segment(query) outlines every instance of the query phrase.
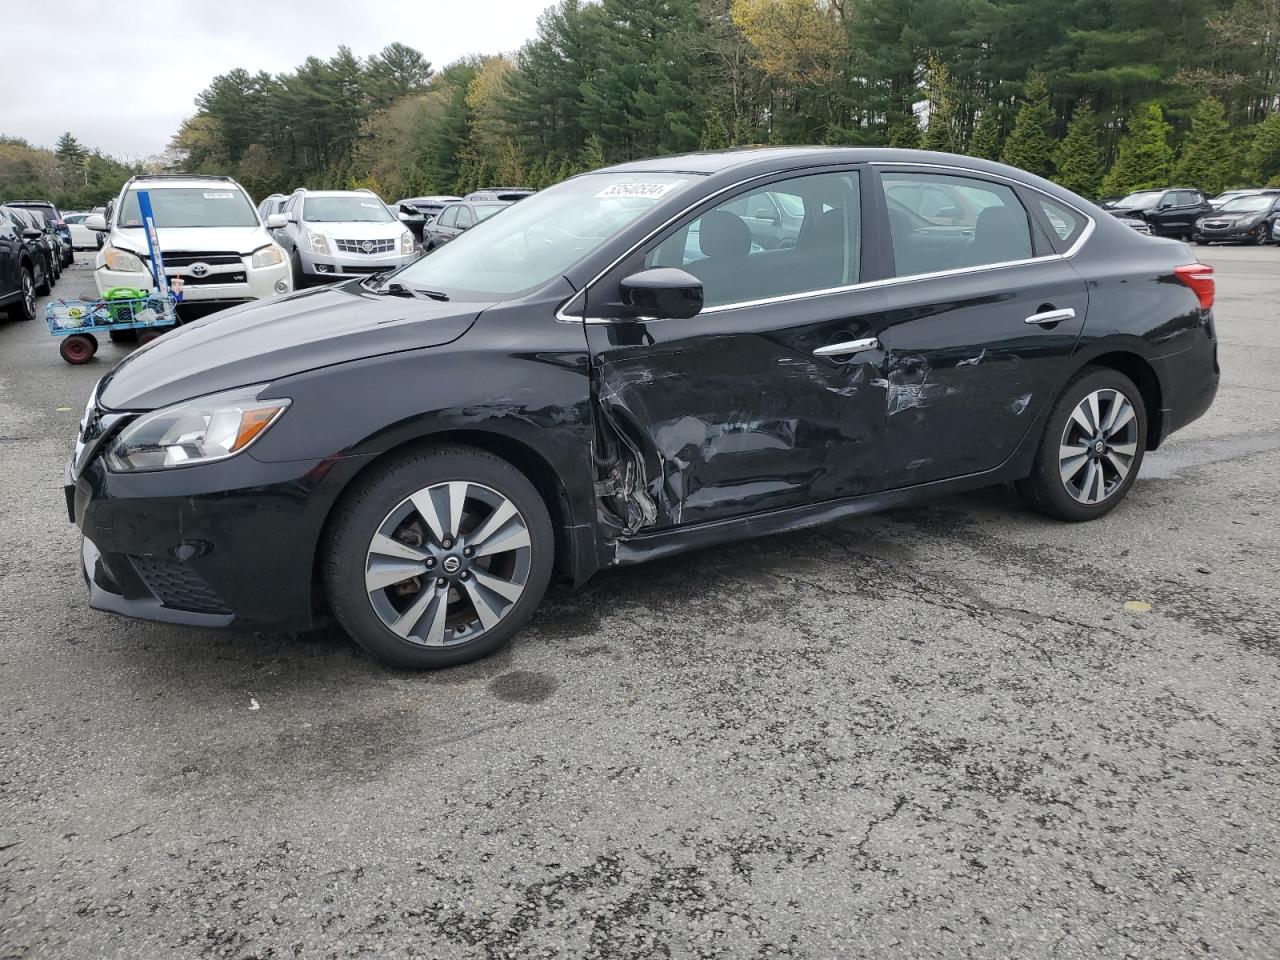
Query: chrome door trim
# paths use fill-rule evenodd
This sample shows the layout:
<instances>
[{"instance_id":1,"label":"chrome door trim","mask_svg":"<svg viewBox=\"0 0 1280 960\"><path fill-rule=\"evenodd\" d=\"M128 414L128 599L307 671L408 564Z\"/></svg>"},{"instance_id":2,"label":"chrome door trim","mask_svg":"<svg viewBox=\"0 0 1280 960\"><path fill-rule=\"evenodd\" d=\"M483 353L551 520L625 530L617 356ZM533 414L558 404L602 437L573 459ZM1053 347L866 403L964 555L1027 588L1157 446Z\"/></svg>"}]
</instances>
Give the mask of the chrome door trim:
<instances>
[{"instance_id":1,"label":"chrome door trim","mask_svg":"<svg viewBox=\"0 0 1280 960\"><path fill-rule=\"evenodd\" d=\"M876 337L861 339L836 343L814 350L813 355L817 357L844 357L871 350L879 349L881 345Z\"/></svg>"},{"instance_id":2,"label":"chrome door trim","mask_svg":"<svg viewBox=\"0 0 1280 960\"><path fill-rule=\"evenodd\" d=\"M1034 314L1025 318L1024 323L1036 325L1047 325L1075 319L1076 313L1075 308L1066 308L1062 309L1056 309Z\"/></svg>"}]
</instances>

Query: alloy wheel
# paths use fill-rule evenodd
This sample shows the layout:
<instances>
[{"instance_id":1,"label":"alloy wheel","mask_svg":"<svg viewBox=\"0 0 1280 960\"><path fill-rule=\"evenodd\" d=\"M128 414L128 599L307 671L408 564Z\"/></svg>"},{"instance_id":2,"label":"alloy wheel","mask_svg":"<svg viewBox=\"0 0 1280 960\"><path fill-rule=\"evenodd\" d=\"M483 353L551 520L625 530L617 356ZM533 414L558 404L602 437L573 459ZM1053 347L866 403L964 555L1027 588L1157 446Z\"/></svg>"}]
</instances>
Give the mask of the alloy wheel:
<instances>
[{"instance_id":1,"label":"alloy wheel","mask_svg":"<svg viewBox=\"0 0 1280 960\"><path fill-rule=\"evenodd\" d=\"M1113 389L1095 390L1083 398L1073 411L1065 426L1060 443L1059 460L1061 480L1068 493L1078 502L1089 505L1104 502L1125 483L1137 455L1137 418L1133 403L1122 393Z\"/></svg>"},{"instance_id":2,"label":"alloy wheel","mask_svg":"<svg viewBox=\"0 0 1280 960\"><path fill-rule=\"evenodd\" d=\"M451 646L475 640L500 623L524 593L531 571L531 539L526 519L507 497L486 485L465 481L448 481L418 490L399 503L383 520L370 542L365 563L365 588L374 611L387 628L406 641L425 646Z\"/></svg>"},{"instance_id":3,"label":"alloy wheel","mask_svg":"<svg viewBox=\"0 0 1280 960\"><path fill-rule=\"evenodd\" d=\"M26 313L29 317L35 315L36 299L35 285L33 276L31 271L24 271L22 275L23 299Z\"/></svg>"}]
</instances>

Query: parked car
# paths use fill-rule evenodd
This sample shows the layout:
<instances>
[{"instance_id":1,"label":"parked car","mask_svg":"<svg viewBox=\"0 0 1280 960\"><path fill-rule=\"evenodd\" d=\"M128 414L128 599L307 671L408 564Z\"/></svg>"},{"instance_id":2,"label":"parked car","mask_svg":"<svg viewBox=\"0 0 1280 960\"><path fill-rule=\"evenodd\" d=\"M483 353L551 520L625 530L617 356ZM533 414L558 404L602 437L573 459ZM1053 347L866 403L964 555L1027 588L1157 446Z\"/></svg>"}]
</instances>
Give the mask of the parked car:
<instances>
[{"instance_id":1,"label":"parked car","mask_svg":"<svg viewBox=\"0 0 1280 960\"><path fill-rule=\"evenodd\" d=\"M48 261L54 285L61 276L64 254L64 242L57 229L41 210L28 208L19 208L42 234L43 243L48 253Z\"/></svg>"},{"instance_id":2,"label":"parked car","mask_svg":"<svg viewBox=\"0 0 1280 960\"><path fill-rule=\"evenodd\" d=\"M441 195L410 198L399 200L393 206L399 219L414 235L418 241L422 242L424 225L434 219L446 204L460 201L462 197Z\"/></svg>"},{"instance_id":3,"label":"parked car","mask_svg":"<svg viewBox=\"0 0 1280 960\"><path fill-rule=\"evenodd\" d=\"M1252 196L1265 193L1280 193L1280 188L1240 188L1226 191L1208 201L1214 210L1218 210L1229 201L1239 197Z\"/></svg>"},{"instance_id":4,"label":"parked car","mask_svg":"<svg viewBox=\"0 0 1280 960\"><path fill-rule=\"evenodd\" d=\"M243 188L229 176L145 175L130 178L108 209L108 217L93 214L84 224L92 230L108 231L108 237L96 258L95 278L100 294L113 287L154 288L138 196L139 191L148 191L167 277L184 279L184 302L228 305L273 297L292 290L289 264L281 247L268 234L267 227L284 226L284 218L275 214L264 224Z\"/></svg>"},{"instance_id":5,"label":"parked car","mask_svg":"<svg viewBox=\"0 0 1280 960\"><path fill-rule=\"evenodd\" d=\"M64 494L80 530L90 606L167 622L277 631L306 628L325 610L374 655L406 667L445 667L500 649L535 611L553 574L579 585L597 571L742 538L797 529L975 487L1014 482L1035 508L1067 522L1098 519L1123 500L1150 449L1207 411L1219 384L1212 271L1184 243L1140 237L1095 206L1048 181L990 161L900 149L770 148L649 159L577 176L538 193L395 274L329 286L174 331L120 363L91 393ZM966 189L983 210L970 237L886 214L885 195L915 183ZM733 208L762 191L791 197L805 209L791 244L765 248ZM702 257L689 261L687 235L697 225Z\"/></svg>"},{"instance_id":6,"label":"parked car","mask_svg":"<svg viewBox=\"0 0 1280 960\"><path fill-rule=\"evenodd\" d=\"M1188 188L1172 188L1157 190L1145 190L1132 193L1108 209L1115 217L1143 220L1149 227L1152 235L1190 240L1194 234L1196 222L1202 217L1212 212L1212 208L1199 190Z\"/></svg>"},{"instance_id":7,"label":"parked car","mask_svg":"<svg viewBox=\"0 0 1280 960\"><path fill-rule=\"evenodd\" d=\"M265 222L271 216L282 212L283 209L289 198L286 194L275 193L268 196L259 204L258 208L259 216Z\"/></svg>"},{"instance_id":8,"label":"parked car","mask_svg":"<svg viewBox=\"0 0 1280 960\"><path fill-rule=\"evenodd\" d=\"M49 295L56 281L55 264L57 259L54 246L32 212L25 209L6 206L0 208L15 227L24 240L34 264L35 289L38 295Z\"/></svg>"},{"instance_id":9,"label":"parked car","mask_svg":"<svg viewBox=\"0 0 1280 960\"><path fill-rule=\"evenodd\" d=\"M315 282L327 282L399 268L417 257L414 236L372 191L317 191L298 189L282 207L286 223L273 233L287 251L296 289Z\"/></svg>"},{"instance_id":10,"label":"parked car","mask_svg":"<svg viewBox=\"0 0 1280 960\"><path fill-rule=\"evenodd\" d=\"M1242 195L1229 200L1212 214L1197 220L1194 241L1202 245L1212 242L1244 242L1261 245L1271 242L1273 225L1280 219L1280 192Z\"/></svg>"},{"instance_id":11,"label":"parked car","mask_svg":"<svg viewBox=\"0 0 1280 960\"><path fill-rule=\"evenodd\" d=\"M74 259L72 238L68 227L62 215L54 204L48 201L28 200L6 201L7 206L23 208L41 213L57 232L65 243L61 246L62 258L58 269L71 265Z\"/></svg>"},{"instance_id":12,"label":"parked car","mask_svg":"<svg viewBox=\"0 0 1280 960\"><path fill-rule=\"evenodd\" d=\"M103 234L89 229L85 224L85 220L93 214L82 212L64 213L64 220L67 224L74 250L93 250L101 246Z\"/></svg>"},{"instance_id":13,"label":"parked car","mask_svg":"<svg viewBox=\"0 0 1280 960\"><path fill-rule=\"evenodd\" d=\"M31 320L35 316L38 278L43 267L32 250L33 238L23 235L27 229L16 217L10 216L7 207L0 206L0 311L4 311L10 319Z\"/></svg>"},{"instance_id":14,"label":"parked car","mask_svg":"<svg viewBox=\"0 0 1280 960\"><path fill-rule=\"evenodd\" d=\"M467 193L463 199L469 201L493 201L516 202L531 195L536 192L530 188L518 187L486 187Z\"/></svg>"},{"instance_id":15,"label":"parked car","mask_svg":"<svg viewBox=\"0 0 1280 960\"><path fill-rule=\"evenodd\" d=\"M511 205L512 201L462 201L446 205L435 219L424 225L423 246L425 250L430 251L449 242L471 227L485 220Z\"/></svg>"}]
</instances>

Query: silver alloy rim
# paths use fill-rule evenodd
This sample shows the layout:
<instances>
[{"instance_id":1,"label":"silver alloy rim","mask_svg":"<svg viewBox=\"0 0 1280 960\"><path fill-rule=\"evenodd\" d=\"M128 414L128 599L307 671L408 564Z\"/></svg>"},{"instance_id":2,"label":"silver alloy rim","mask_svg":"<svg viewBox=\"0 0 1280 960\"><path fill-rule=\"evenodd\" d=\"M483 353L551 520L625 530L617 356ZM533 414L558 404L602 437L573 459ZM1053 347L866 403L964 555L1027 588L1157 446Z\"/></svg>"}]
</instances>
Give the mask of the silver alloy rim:
<instances>
[{"instance_id":1,"label":"silver alloy rim","mask_svg":"<svg viewBox=\"0 0 1280 960\"><path fill-rule=\"evenodd\" d=\"M33 315L35 311L35 289L33 276L29 270L23 273L23 284L24 304L28 315Z\"/></svg>"},{"instance_id":2,"label":"silver alloy rim","mask_svg":"<svg viewBox=\"0 0 1280 960\"><path fill-rule=\"evenodd\" d=\"M1060 444L1060 477L1067 491L1078 502L1091 505L1106 501L1123 485L1131 470L1137 454L1137 420L1134 405L1125 395L1114 389L1101 389L1088 394L1073 411L1064 429Z\"/></svg>"},{"instance_id":3,"label":"silver alloy rim","mask_svg":"<svg viewBox=\"0 0 1280 960\"><path fill-rule=\"evenodd\" d=\"M475 640L495 627L518 602L527 584L531 563L531 539L525 518L508 498L488 486L468 481L449 481L421 489L400 502L382 521L370 542L366 558L365 587L375 613L389 630L407 641L424 646L450 646Z\"/></svg>"}]
</instances>

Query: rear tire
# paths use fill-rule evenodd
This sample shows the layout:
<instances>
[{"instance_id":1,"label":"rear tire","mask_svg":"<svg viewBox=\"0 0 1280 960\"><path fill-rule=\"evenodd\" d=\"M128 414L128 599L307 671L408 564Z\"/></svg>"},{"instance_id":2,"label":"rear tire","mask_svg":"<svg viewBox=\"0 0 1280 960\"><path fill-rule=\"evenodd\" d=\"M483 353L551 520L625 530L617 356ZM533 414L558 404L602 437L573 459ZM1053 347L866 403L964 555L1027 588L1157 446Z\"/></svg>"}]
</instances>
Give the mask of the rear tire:
<instances>
[{"instance_id":1,"label":"rear tire","mask_svg":"<svg viewBox=\"0 0 1280 960\"><path fill-rule=\"evenodd\" d=\"M1270 229L1268 224L1262 224L1255 230L1251 236L1251 241L1254 245L1261 246L1265 245L1269 239Z\"/></svg>"},{"instance_id":2,"label":"rear tire","mask_svg":"<svg viewBox=\"0 0 1280 960\"><path fill-rule=\"evenodd\" d=\"M547 507L533 484L509 463L481 450L451 445L418 451L378 467L343 498L333 516L322 567L326 592L336 618L356 642L385 663L412 669L435 669L463 664L489 655L504 646L527 621L545 594L554 561L554 533Z\"/></svg>"},{"instance_id":3,"label":"rear tire","mask_svg":"<svg viewBox=\"0 0 1280 960\"><path fill-rule=\"evenodd\" d=\"M135 329L110 329L108 332L109 339L114 343L133 343L137 341L139 332Z\"/></svg>"},{"instance_id":4,"label":"rear tire","mask_svg":"<svg viewBox=\"0 0 1280 960\"><path fill-rule=\"evenodd\" d=\"M46 296L50 294L52 289L52 269L50 264L46 261L43 276L43 282L36 287L36 293L41 296Z\"/></svg>"},{"instance_id":5,"label":"rear tire","mask_svg":"<svg viewBox=\"0 0 1280 960\"><path fill-rule=\"evenodd\" d=\"M33 272L31 267L24 264L21 268L20 284L22 295L16 304L12 314L16 319L26 321L34 319L36 312L35 302L36 298L36 291Z\"/></svg>"},{"instance_id":6,"label":"rear tire","mask_svg":"<svg viewBox=\"0 0 1280 960\"><path fill-rule=\"evenodd\" d=\"M91 361L98 350L96 338L89 334L74 334L64 337L59 346L60 355L68 363L74 365L82 365Z\"/></svg>"},{"instance_id":7,"label":"rear tire","mask_svg":"<svg viewBox=\"0 0 1280 960\"><path fill-rule=\"evenodd\" d=\"M1147 416L1141 393L1128 377L1108 368L1086 367L1065 387L1050 415L1029 477L1016 483L1019 493L1031 506L1056 519L1072 522L1092 521L1108 513L1122 500L1137 477L1145 451L1147 432Z\"/></svg>"}]
</instances>

